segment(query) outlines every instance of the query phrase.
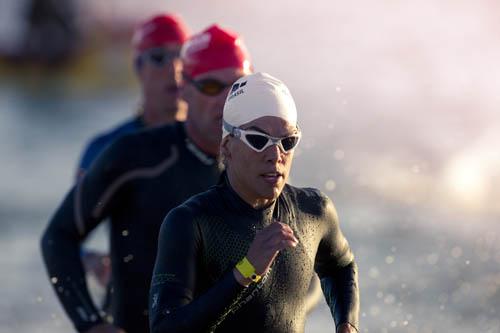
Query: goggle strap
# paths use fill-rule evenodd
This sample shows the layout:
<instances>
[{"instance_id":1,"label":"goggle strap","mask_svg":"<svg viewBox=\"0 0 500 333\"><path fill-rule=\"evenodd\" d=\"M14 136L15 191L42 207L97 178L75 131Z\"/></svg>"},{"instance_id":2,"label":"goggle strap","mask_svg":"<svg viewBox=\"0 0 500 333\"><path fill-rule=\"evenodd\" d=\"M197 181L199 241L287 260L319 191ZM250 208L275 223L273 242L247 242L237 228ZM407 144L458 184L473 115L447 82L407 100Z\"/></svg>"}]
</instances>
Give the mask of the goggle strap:
<instances>
[{"instance_id":1,"label":"goggle strap","mask_svg":"<svg viewBox=\"0 0 500 333\"><path fill-rule=\"evenodd\" d=\"M223 128L231 135L236 136L235 131L236 127L233 126L228 123L224 120L223 121Z\"/></svg>"}]
</instances>

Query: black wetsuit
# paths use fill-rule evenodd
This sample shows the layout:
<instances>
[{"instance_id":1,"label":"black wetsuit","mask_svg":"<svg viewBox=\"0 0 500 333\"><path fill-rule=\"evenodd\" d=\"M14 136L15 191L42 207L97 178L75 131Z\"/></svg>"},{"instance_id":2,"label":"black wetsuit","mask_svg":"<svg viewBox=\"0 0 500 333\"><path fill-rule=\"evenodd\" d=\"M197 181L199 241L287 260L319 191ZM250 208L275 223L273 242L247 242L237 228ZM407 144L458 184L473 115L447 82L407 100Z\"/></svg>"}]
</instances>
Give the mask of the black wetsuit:
<instances>
[{"instance_id":1,"label":"black wetsuit","mask_svg":"<svg viewBox=\"0 0 500 333\"><path fill-rule=\"evenodd\" d=\"M205 155L187 140L182 122L123 136L102 153L79 183L71 190L51 220L43 236L41 244L44 258L49 275L59 298L78 331L82 332L103 321L98 311L92 302L87 289L79 254L80 243L104 218L109 217L111 222L110 231L113 291L112 300L112 314L115 324L130 333L144 333L150 331L147 313L149 287L157 249L157 242L160 226L167 213L193 195L205 190L216 183L220 173L215 160Z\"/></svg>"},{"instance_id":2,"label":"black wetsuit","mask_svg":"<svg viewBox=\"0 0 500 333\"><path fill-rule=\"evenodd\" d=\"M337 325L347 322L358 328L359 297L357 283L357 270L353 255L339 227L336 211L331 201L316 189L302 189L286 185L278 199L269 207L259 210L254 209L240 198L226 181L196 196L170 212L161 228L157 256L150 294L150 316L152 332L254 332L291 333L304 331L306 315L304 305L306 293L314 270L318 273L326 299ZM289 225L300 242L297 247L280 252L267 275L258 283L245 288L236 281L232 271L238 261L245 256L257 229L261 229L270 223L274 218ZM324 331L332 332L333 328Z\"/></svg>"}]
</instances>

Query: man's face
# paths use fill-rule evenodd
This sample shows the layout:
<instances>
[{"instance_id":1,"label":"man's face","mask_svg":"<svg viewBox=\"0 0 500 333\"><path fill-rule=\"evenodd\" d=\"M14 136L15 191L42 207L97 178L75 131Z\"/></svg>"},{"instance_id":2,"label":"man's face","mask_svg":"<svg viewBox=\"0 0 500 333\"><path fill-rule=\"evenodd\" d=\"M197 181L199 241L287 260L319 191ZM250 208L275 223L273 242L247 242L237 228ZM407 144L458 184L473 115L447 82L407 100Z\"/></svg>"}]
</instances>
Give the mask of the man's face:
<instances>
[{"instance_id":1,"label":"man's face","mask_svg":"<svg viewBox=\"0 0 500 333\"><path fill-rule=\"evenodd\" d=\"M165 46L146 50L138 56L141 57L141 64L137 69L137 74L142 87L145 104L152 104L157 105L159 109L163 109L167 111L177 110L178 106L181 101L179 93L179 86L181 81L182 65L179 55L181 45L177 44L171 44Z\"/></svg>"},{"instance_id":2,"label":"man's face","mask_svg":"<svg viewBox=\"0 0 500 333\"><path fill-rule=\"evenodd\" d=\"M182 91L182 95L188 106L188 120L195 129L200 138L208 145L214 147L217 151L222 135L222 117L225 100L232 84L241 77L251 73L247 70L239 68L227 68L225 69L215 70L198 75L194 77L185 79ZM202 91L203 84L214 80L226 86L220 92L214 95L208 95Z\"/></svg>"},{"instance_id":3,"label":"man's face","mask_svg":"<svg viewBox=\"0 0 500 333\"><path fill-rule=\"evenodd\" d=\"M257 152L252 149L239 138L229 136L223 142L222 149L226 163L228 175L230 176L231 184L244 200L251 204L262 202L266 203L274 200L279 196L288 178L292 163L293 155L293 149L288 152L284 152L276 145L272 145L268 147L261 152ZM298 132L297 128L291 125L283 119L277 117L265 116L239 127L242 129L253 130L267 134L274 137L287 137Z\"/></svg>"}]
</instances>

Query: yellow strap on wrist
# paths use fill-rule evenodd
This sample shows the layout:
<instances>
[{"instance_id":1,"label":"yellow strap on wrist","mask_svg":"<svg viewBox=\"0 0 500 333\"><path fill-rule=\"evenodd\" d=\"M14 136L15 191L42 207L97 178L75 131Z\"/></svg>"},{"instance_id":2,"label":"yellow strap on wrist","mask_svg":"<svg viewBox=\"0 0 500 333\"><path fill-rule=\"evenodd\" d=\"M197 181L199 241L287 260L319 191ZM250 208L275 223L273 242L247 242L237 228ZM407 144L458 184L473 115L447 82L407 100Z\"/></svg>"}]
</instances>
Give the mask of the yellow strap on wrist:
<instances>
[{"instance_id":1,"label":"yellow strap on wrist","mask_svg":"<svg viewBox=\"0 0 500 333\"><path fill-rule=\"evenodd\" d=\"M245 256L236 266L236 269L241 273L243 277L248 278L249 278L254 282L258 282L261 278L262 277L255 272L255 268L249 261Z\"/></svg>"}]
</instances>

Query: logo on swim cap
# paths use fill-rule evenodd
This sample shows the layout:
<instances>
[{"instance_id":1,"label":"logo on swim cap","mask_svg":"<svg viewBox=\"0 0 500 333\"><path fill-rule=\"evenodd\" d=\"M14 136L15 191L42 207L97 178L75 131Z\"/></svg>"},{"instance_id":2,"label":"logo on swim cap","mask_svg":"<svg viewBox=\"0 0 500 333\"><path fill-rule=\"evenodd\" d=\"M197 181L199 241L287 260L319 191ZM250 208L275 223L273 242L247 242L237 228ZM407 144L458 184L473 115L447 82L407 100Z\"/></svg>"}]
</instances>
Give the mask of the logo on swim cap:
<instances>
[{"instance_id":1,"label":"logo on swim cap","mask_svg":"<svg viewBox=\"0 0 500 333\"><path fill-rule=\"evenodd\" d=\"M232 86L231 93L235 92L237 89L242 87L246 85L247 81L243 81L245 82L237 83L236 83Z\"/></svg>"},{"instance_id":2,"label":"logo on swim cap","mask_svg":"<svg viewBox=\"0 0 500 333\"><path fill-rule=\"evenodd\" d=\"M242 89L247 83L247 81L243 81L243 82L234 84L231 89L230 95L228 98L228 100L230 100L235 97L244 93L244 90Z\"/></svg>"}]
</instances>

